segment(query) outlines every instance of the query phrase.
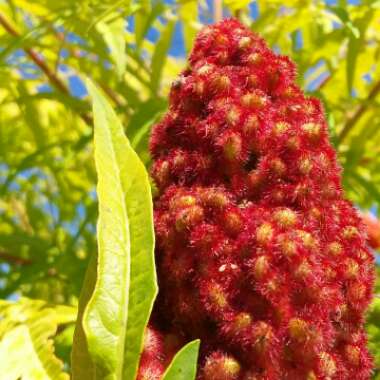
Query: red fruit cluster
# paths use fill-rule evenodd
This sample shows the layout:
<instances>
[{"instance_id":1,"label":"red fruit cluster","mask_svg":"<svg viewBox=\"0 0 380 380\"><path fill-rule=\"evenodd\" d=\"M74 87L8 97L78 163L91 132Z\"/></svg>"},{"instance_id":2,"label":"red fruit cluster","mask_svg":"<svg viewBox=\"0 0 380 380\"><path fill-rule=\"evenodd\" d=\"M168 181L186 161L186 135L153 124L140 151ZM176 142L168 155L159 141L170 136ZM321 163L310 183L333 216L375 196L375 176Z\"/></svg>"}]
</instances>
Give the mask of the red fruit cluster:
<instances>
[{"instance_id":1,"label":"red fruit cluster","mask_svg":"<svg viewBox=\"0 0 380 380\"><path fill-rule=\"evenodd\" d=\"M169 110L160 123L154 127L150 144L154 163L151 171L160 192L155 200L156 255L160 292L155 308L155 319L162 330L182 336L186 340L201 338L202 345L198 378L204 380L288 380L369 379L372 363L366 347L363 317L371 298L373 281L373 258L366 246L363 226L353 206L343 198L336 156L330 144L323 110L319 101L305 96L295 83L295 66L287 57L277 55L268 48L263 40L235 20L228 20L203 29L198 36L187 68L174 83L171 90Z\"/></svg>"}]
</instances>

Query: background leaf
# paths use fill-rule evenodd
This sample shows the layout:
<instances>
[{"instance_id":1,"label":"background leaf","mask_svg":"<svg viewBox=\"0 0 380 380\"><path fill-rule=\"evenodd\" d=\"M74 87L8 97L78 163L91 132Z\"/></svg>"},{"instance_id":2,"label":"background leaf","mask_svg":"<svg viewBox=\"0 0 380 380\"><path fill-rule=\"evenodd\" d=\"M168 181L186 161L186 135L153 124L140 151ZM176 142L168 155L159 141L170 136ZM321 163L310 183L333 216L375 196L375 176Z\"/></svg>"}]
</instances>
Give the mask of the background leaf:
<instances>
[{"instance_id":1,"label":"background leaf","mask_svg":"<svg viewBox=\"0 0 380 380\"><path fill-rule=\"evenodd\" d=\"M198 1L187 0L179 1L179 15L182 22L182 26L184 35L184 41L187 54L191 51L196 34L197 31L196 26L198 18Z\"/></svg>"},{"instance_id":2,"label":"background leaf","mask_svg":"<svg viewBox=\"0 0 380 380\"><path fill-rule=\"evenodd\" d=\"M167 369L163 377L163 380L194 380L196 375L197 361L200 342L198 339L189 343L180 350L174 357L171 363Z\"/></svg>"},{"instance_id":3,"label":"background leaf","mask_svg":"<svg viewBox=\"0 0 380 380\"><path fill-rule=\"evenodd\" d=\"M175 20L171 19L167 23L158 41L152 57L151 68L152 74L151 81L153 90L156 91L158 90L158 86L160 82L165 60L164 58L167 54L170 47L172 37L174 32L175 24Z\"/></svg>"},{"instance_id":4,"label":"background leaf","mask_svg":"<svg viewBox=\"0 0 380 380\"><path fill-rule=\"evenodd\" d=\"M124 33L126 27L126 23L124 17L118 16L116 15L112 21L108 23L101 21L96 24L96 27L103 36L106 43L110 49L110 54L116 67L119 78L124 74L126 68L127 60L125 45L126 43Z\"/></svg>"},{"instance_id":5,"label":"background leaf","mask_svg":"<svg viewBox=\"0 0 380 380\"><path fill-rule=\"evenodd\" d=\"M69 375L63 372L63 364L54 354L53 342L52 338L56 333L58 325L66 324L74 322L76 317L76 312L75 308L62 306L54 307L50 307L42 301L35 301L26 299L22 299L17 302L8 302L4 301L0 303L0 353L1 357L0 368L0 380L19 380L20 378L34 380L69 380Z\"/></svg>"},{"instance_id":6,"label":"background leaf","mask_svg":"<svg viewBox=\"0 0 380 380\"><path fill-rule=\"evenodd\" d=\"M356 33L352 33L349 37L347 56L347 85L349 93L352 91L354 83L356 70L357 60L358 55L363 46L363 41L365 41L365 34L370 21L373 15L373 9L369 9L363 17L359 19L354 22Z\"/></svg>"}]
</instances>

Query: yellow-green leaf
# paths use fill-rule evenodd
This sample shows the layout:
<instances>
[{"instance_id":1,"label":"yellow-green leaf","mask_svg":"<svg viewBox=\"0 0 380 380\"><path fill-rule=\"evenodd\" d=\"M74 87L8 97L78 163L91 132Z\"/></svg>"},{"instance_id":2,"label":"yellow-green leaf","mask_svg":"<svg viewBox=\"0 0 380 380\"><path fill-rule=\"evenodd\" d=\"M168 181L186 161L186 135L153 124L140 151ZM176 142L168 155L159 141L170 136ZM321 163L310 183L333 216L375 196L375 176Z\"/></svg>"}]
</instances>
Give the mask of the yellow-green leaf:
<instances>
[{"instance_id":1,"label":"yellow-green leaf","mask_svg":"<svg viewBox=\"0 0 380 380\"><path fill-rule=\"evenodd\" d=\"M152 88L156 91L158 88L161 78L161 76L170 46L173 35L175 29L175 25L176 21L173 19L169 19L164 29L161 34L160 38L157 43L152 57L151 68L152 74L151 78Z\"/></svg>"},{"instance_id":2,"label":"yellow-green leaf","mask_svg":"<svg viewBox=\"0 0 380 380\"><path fill-rule=\"evenodd\" d=\"M165 372L162 380L194 380L196 375L198 352L199 352L200 340L194 340L185 346L176 354L171 363Z\"/></svg>"},{"instance_id":3,"label":"yellow-green leaf","mask_svg":"<svg viewBox=\"0 0 380 380\"><path fill-rule=\"evenodd\" d=\"M198 2L194 0L188 1L180 1L178 5L179 5L179 15L181 19L184 35L184 39L186 51L188 53L191 51L197 30L198 14Z\"/></svg>"},{"instance_id":4,"label":"yellow-green leaf","mask_svg":"<svg viewBox=\"0 0 380 380\"><path fill-rule=\"evenodd\" d=\"M91 261L85 281L80 302L78 323L74 337L73 359L73 379L83 380L83 375L95 379L131 380L135 378L145 330L157 290L154 260L154 240L151 191L148 176L143 164L131 147L124 133L120 121L105 98L89 80L88 86L93 102L94 122L95 160L98 177L97 191L99 204L99 212L97 232L98 244L98 255ZM76 356L81 351L81 357Z\"/></svg>"},{"instance_id":5,"label":"yellow-green leaf","mask_svg":"<svg viewBox=\"0 0 380 380\"><path fill-rule=\"evenodd\" d=\"M125 71L126 65L127 64L125 32L126 22L122 14L121 16L115 18L112 22L99 21L96 25L97 30L101 33L104 39L110 50L110 55L115 65L119 78L121 78Z\"/></svg>"},{"instance_id":6,"label":"yellow-green leaf","mask_svg":"<svg viewBox=\"0 0 380 380\"><path fill-rule=\"evenodd\" d=\"M17 380L21 379L38 380L69 380L69 375L63 372L63 364L54 354L54 350L52 337L56 334L57 326L61 324L74 323L76 315L76 310L72 307L63 306L51 307L47 305L42 301L23 299L16 302L0 301L0 380Z\"/></svg>"},{"instance_id":7,"label":"yellow-green leaf","mask_svg":"<svg viewBox=\"0 0 380 380\"><path fill-rule=\"evenodd\" d=\"M369 9L363 17L355 21L355 27L358 34L352 33L349 38L348 48L347 55L346 72L347 88L350 94L354 85L356 72L357 60L359 54L362 49L364 44L366 31L370 21L373 15L373 9Z\"/></svg>"},{"instance_id":8,"label":"yellow-green leaf","mask_svg":"<svg viewBox=\"0 0 380 380\"><path fill-rule=\"evenodd\" d=\"M242 9L248 6L251 2L252 1L246 0L225 0L224 2L227 7L231 10L234 11Z\"/></svg>"}]
</instances>

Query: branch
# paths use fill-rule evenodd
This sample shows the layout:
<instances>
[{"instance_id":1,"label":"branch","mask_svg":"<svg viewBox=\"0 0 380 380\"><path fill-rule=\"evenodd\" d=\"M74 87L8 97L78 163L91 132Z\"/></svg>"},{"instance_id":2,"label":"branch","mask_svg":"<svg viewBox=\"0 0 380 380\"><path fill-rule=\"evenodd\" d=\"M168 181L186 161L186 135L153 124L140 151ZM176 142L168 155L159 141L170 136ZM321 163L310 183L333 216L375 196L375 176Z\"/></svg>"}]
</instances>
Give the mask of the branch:
<instances>
[{"instance_id":1,"label":"branch","mask_svg":"<svg viewBox=\"0 0 380 380\"><path fill-rule=\"evenodd\" d=\"M324 79L323 79L319 85L316 89L316 91L321 90L330 80L332 76L331 74L329 75Z\"/></svg>"},{"instance_id":2,"label":"branch","mask_svg":"<svg viewBox=\"0 0 380 380\"><path fill-rule=\"evenodd\" d=\"M20 257L18 257L3 251L0 251L0 260L6 261L7 262L11 264L20 265L28 265L32 264L32 260Z\"/></svg>"},{"instance_id":3,"label":"branch","mask_svg":"<svg viewBox=\"0 0 380 380\"><path fill-rule=\"evenodd\" d=\"M70 92L68 88L64 82L58 77L54 71L49 68L49 67L43 59L34 49L25 47L23 49L25 52L31 59L41 70L45 74L52 85L59 91L66 95L71 96ZM2 13L0 13L0 23L7 32L15 37L20 37L20 33L12 26ZM83 113L79 113L80 117L88 124L92 125L92 118L87 114Z\"/></svg>"},{"instance_id":4,"label":"branch","mask_svg":"<svg viewBox=\"0 0 380 380\"><path fill-rule=\"evenodd\" d=\"M117 94L109 87L103 83L99 81L97 81L97 83L114 103L119 107L123 107L125 106L119 99Z\"/></svg>"},{"instance_id":5,"label":"branch","mask_svg":"<svg viewBox=\"0 0 380 380\"><path fill-rule=\"evenodd\" d=\"M360 105L359 107L350 119L348 119L341 132L339 136L338 137L338 144L342 144L341 143L350 131L366 111L368 108L368 104L373 100L374 100L380 91L380 81L374 85L374 86L369 93L365 102Z\"/></svg>"}]
</instances>

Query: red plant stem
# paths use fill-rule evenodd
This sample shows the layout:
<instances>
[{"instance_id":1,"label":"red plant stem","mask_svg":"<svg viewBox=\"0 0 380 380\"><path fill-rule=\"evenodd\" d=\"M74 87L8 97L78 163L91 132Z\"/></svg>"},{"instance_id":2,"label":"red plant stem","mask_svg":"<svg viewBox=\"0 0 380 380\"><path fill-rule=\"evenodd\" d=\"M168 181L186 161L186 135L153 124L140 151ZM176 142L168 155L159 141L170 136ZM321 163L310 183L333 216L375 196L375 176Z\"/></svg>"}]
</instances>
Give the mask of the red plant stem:
<instances>
[{"instance_id":1,"label":"red plant stem","mask_svg":"<svg viewBox=\"0 0 380 380\"><path fill-rule=\"evenodd\" d=\"M317 90L321 90L329 81L331 79L331 75L328 76L322 81L317 89Z\"/></svg>"},{"instance_id":2,"label":"red plant stem","mask_svg":"<svg viewBox=\"0 0 380 380\"><path fill-rule=\"evenodd\" d=\"M0 260L2 260L12 264L21 265L29 265L33 262L30 259L19 257L13 255L3 251L0 251Z\"/></svg>"}]
</instances>

